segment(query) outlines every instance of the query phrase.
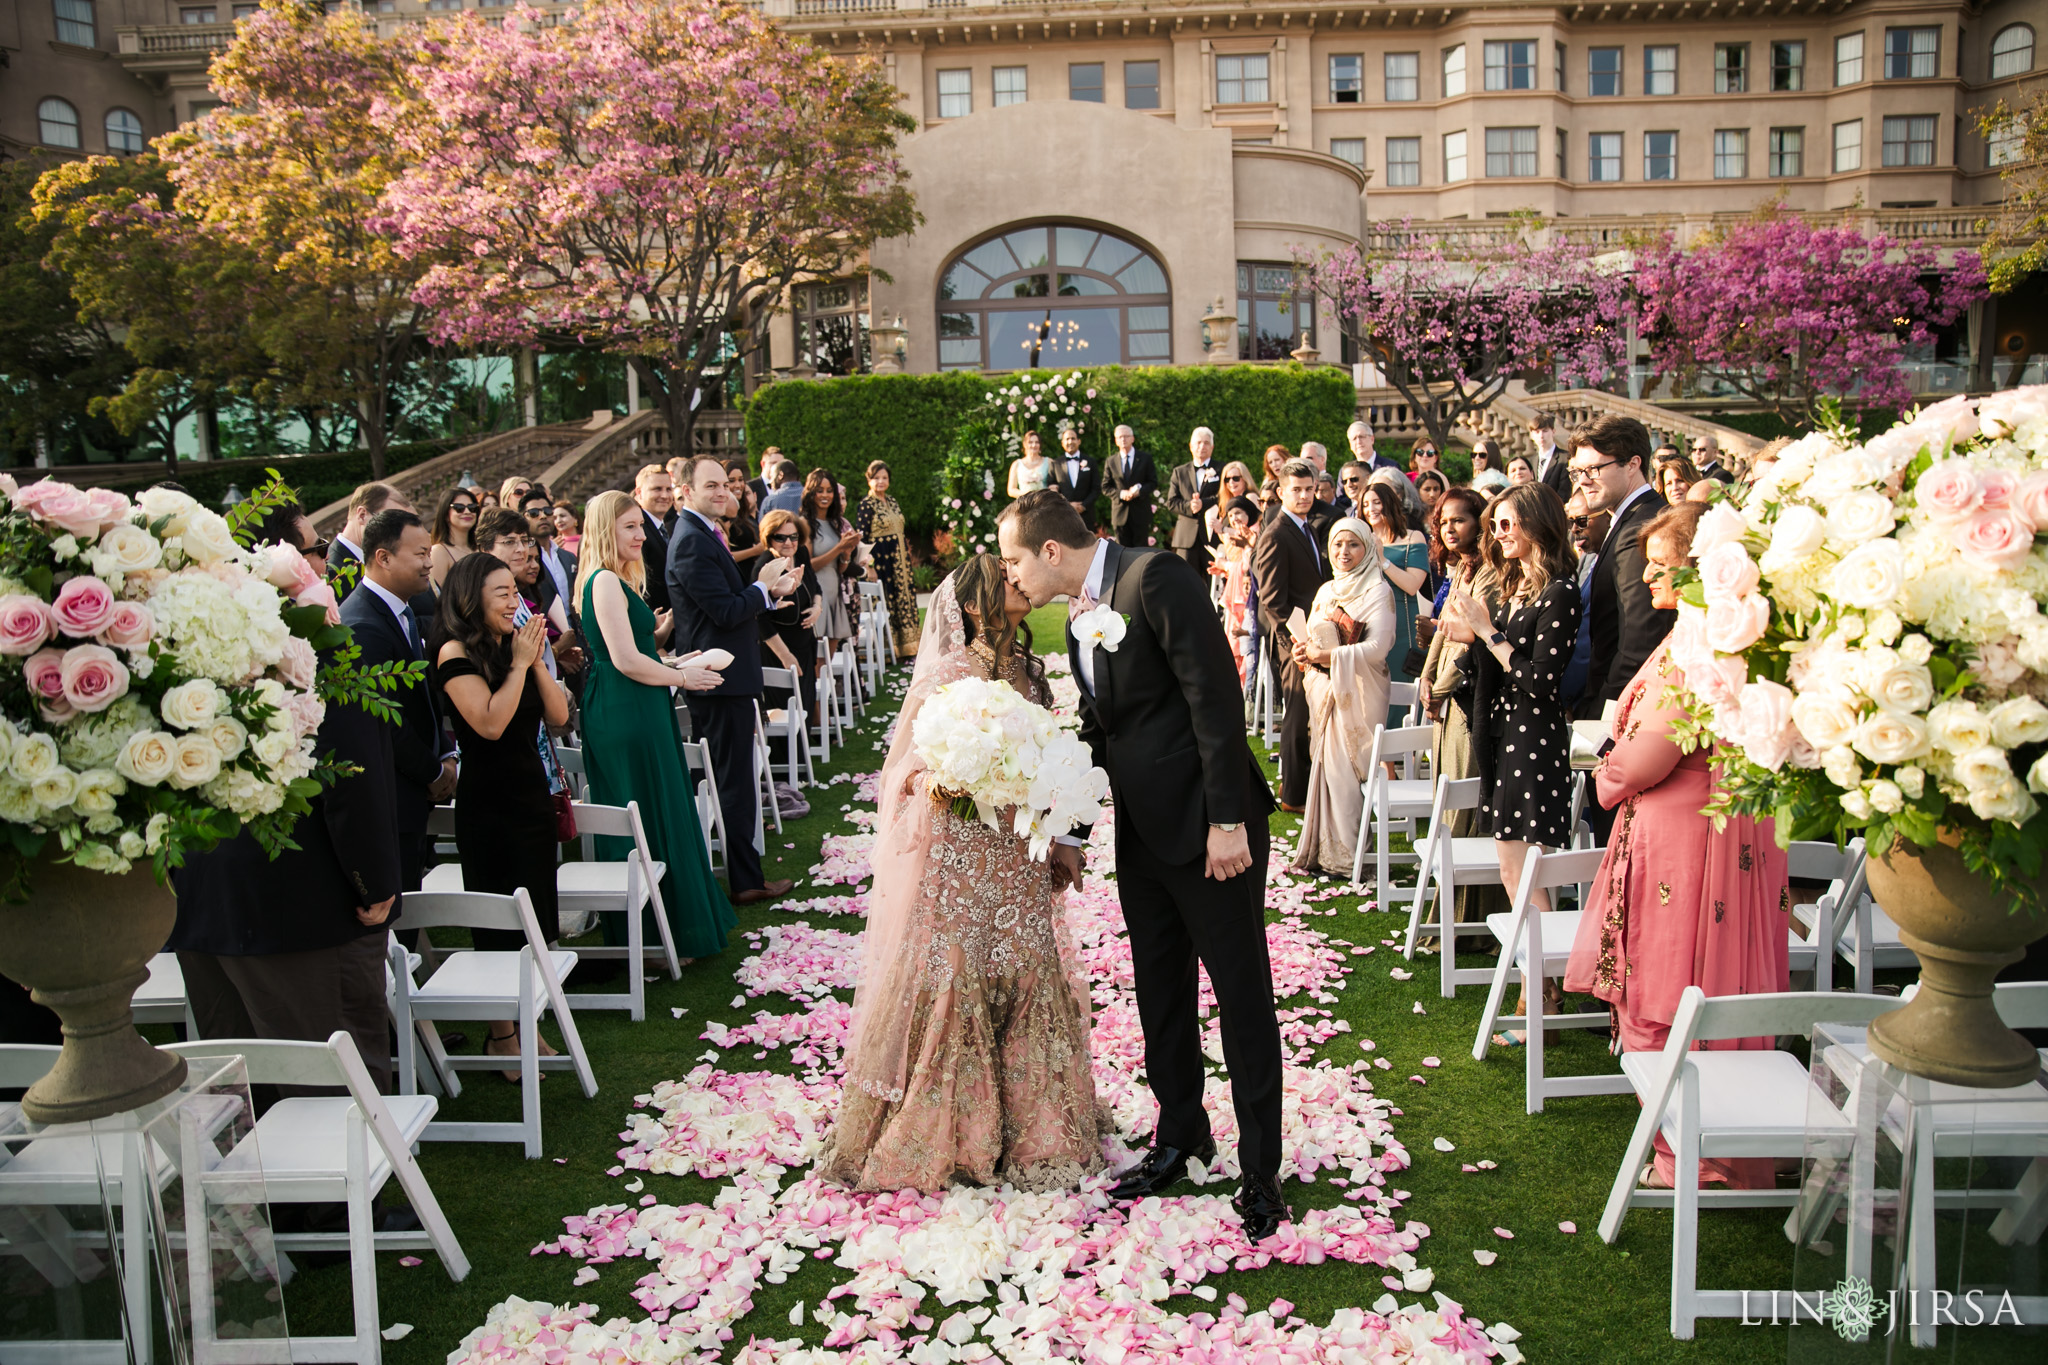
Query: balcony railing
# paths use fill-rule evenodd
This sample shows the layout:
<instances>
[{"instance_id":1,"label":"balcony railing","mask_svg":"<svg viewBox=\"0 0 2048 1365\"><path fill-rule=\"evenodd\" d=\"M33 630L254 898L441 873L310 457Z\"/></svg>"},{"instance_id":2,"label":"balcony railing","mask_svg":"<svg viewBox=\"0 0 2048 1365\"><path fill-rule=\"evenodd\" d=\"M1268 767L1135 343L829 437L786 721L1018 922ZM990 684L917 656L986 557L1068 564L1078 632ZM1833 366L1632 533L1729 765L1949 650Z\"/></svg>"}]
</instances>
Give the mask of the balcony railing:
<instances>
[{"instance_id":1,"label":"balcony railing","mask_svg":"<svg viewBox=\"0 0 2048 1365\"><path fill-rule=\"evenodd\" d=\"M1382 220L1368 226L1367 248L1378 251L1396 250L1411 241L1440 242L1449 255L1482 254L1503 249L1529 234L1561 234L1565 239L1604 249L1623 249L1670 232L1682 241L1700 232L1731 227L1752 217L1747 213L1671 214L1614 215L1535 219ZM1867 234L1882 234L1899 243L1919 241L1935 246L1960 247L1980 244L1984 235L1981 223L1985 210L1962 207L1946 209L1894 210L1838 210L1802 213L1802 219L1818 227L1854 226Z\"/></svg>"},{"instance_id":2,"label":"balcony railing","mask_svg":"<svg viewBox=\"0 0 2048 1365\"><path fill-rule=\"evenodd\" d=\"M160 25L117 29L118 49L121 56L169 57L210 54L224 51L234 39L235 23Z\"/></svg>"}]
</instances>

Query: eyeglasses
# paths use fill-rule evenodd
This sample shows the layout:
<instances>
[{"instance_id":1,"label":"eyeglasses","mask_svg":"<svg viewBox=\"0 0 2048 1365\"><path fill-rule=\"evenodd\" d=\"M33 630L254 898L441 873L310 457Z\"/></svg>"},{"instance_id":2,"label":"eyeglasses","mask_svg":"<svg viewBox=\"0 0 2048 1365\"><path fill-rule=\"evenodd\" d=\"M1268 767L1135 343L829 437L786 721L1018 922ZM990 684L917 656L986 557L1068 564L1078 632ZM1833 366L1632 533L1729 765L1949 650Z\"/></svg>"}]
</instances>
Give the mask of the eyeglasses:
<instances>
[{"instance_id":1,"label":"eyeglasses","mask_svg":"<svg viewBox=\"0 0 2048 1365\"><path fill-rule=\"evenodd\" d=\"M1589 522L1589 518L1585 516L1577 516L1568 518L1570 527L1575 530L1581 530L1585 528Z\"/></svg>"},{"instance_id":2,"label":"eyeglasses","mask_svg":"<svg viewBox=\"0 0 2048 1365\"><path fill-rule=\"evenodd\" d=\"M1517 528L1517 523L1511 519L1497 519L1494 525L1494 531L1497 536L1504 536L1514 533Z\"/></svg>"},{"instance_id":3,"label":"eyeglasses","mask_svg":"<svg viewBox=\"0 0 2048 1365\"><path fill-rule=\"evenodd\" d=\"M1620 462L1613 460L1609 460L1596 465L1573 467L1567 470L1573 483L1586 483L1594 481L1594 477L1600 471L1614 466Z\"/></svg>"},{"instance_id":4,"label":"eyeglasses","mask_svg":"<svg viewBox=\"0 0 2048 1365\"><path fill-rule=\"evenodd\" d=\"M795 542L801 538L794 532L772 534L769 538L771 543Z\"/></svg>"},{"instance_id":5,"label":"eyeglasses","mask_svg":"<svg viewBox=\"0 0 2048 1365\"><path fill-rule=\"evenodd\" d=\"M498 549L527 550L533 549L533 543L530 539L523 537L500 537L494 547Z\"/></svg>"},{"instance_id":6,"label":"eyeglasses","mask_svg":"<svg viewBox=\"0 0 2048 1365\"><path fill-rule=\"evenodd\" d=\"M1245 482L1245 476L1241 475L1226 475L1224 481L1227 482Z\"/></svg>"},{"instance_id":7,"label":"eyeglasses","mask_svg":"<svg viewBox=\"0 0 2048 1365\"><path fill-rule=\"evenodd\" d=\"M319 556L324 557L329 553L331 546L331 540L321 539L301 550L302 556Z\"/></svg>"},{"instance_id":8,"label":"eyeglasses","mask_svg":"<svg viewBox=\"0 0 2048 1365\"><path fill-rule=\"evenodd\" d=\"M475 515L478 505L473 502L459 502L451 503L449 509L451 514L464 514Z\"/></svg>"}]
</instances>

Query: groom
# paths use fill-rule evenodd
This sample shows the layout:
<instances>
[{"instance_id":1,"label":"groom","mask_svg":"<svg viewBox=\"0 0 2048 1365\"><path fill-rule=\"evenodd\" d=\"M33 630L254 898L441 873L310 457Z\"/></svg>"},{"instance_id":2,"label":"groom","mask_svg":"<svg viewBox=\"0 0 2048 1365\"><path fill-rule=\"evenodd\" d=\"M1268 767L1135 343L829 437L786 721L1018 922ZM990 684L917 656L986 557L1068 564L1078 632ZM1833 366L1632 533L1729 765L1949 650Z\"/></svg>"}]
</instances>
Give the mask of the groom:
<instances>
[{"instance_id":1,"label":"groom","mask_svg":"<svg viewBox=\"0 0 2048 1365\"><path fill-rule=\"evenodd\" d=\"M1162 1192L1182 1177L1190 1158L1211 1162L1216 1151L1202 1101L1205 1081L1196 964L1206 967L1221 1009L1222 1042L1239 1129L1243 1183L1235 1204L1252 1243L1271 1235L1289 1214L1278 1185L1281 1137L1281 1054L1264 924L1263 902L1272 798L1243 733L1242 692L1222 627L1196 574L1174 554L1098 540L1057 489L1029 493L1006 508L997 521L1000 550L1013 580L1035 608L1065 594L1076 617L1101 602L1124 619L1126 630L1115 646L1067 639L1083 698L1081 734L1110 778L1116 810L1116 871L1120 901L1131 940L1148 1079L1161 1110L1150 1153L1111 1190L1118 1199L1139 1199ZM1082 871L1080 844L1065 839L1053 855L1056 876L1077 885Z\"/></svg>"}]
</instances>

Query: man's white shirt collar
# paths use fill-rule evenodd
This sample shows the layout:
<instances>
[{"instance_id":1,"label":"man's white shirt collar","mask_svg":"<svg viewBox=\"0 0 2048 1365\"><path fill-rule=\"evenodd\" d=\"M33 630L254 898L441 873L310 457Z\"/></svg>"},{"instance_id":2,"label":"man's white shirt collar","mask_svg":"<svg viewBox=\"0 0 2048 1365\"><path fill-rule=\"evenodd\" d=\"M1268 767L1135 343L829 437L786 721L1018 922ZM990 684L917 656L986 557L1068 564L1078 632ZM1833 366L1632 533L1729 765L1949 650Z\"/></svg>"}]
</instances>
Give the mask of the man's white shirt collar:
<instances>
[{"instance_id":1,"label":"man's white shirt collar","mask_svg":"<svg viewBox=\"0 0 2048 1365\"><path fill-rule=\"evenodd\" d=\"M1109 542L1105 540L1097 540L1089 571L1084 583L1083 592L1086 596L1100 600L1103 578L1105 573Z\"/></svg>"},{"instance_id":2,"label":"man's white shirt collar","mask_svg":"<svg viewBox=\"0 0 2048 1365\"><path fill-rule=\"evenodd\" d=\"M364 572L361 578L361 585L369 589L384 602L403 628L405 615L409 607L407 602L399 598Z\"/></svg>"},{"instance_id":3,"label":"man's white shirt collar","mask_svg":"<svg viewBox=\"0 0 2048 1365\"><path fill-rule=\"evenodd\" d=\"M350 553L360 563L365 558L359 545L349 540L343 535L337 533L335 541Z\"/></svg>"}]
</instances>

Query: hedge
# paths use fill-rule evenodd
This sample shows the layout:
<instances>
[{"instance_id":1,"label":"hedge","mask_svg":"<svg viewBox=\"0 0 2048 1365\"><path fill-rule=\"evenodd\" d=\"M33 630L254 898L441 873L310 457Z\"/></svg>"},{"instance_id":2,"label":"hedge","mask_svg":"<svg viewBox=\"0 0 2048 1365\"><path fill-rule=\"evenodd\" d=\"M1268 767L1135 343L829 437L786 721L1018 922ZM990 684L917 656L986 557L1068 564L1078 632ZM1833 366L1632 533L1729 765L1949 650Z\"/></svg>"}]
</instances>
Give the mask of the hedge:
<instances>
[{"instance_id":1,"label":"hedge","mask_svg":"<svg viewBox=\"0 0 2048 1365\"><path fill-rule=\"evenodd\" d=\"M804 470L823 466L854 491L864 487L864 468L873 459L886 459L892 467L892 490L913 530L927 536L937 525L943 463L961 424L995 389L1016 383L1021 376L956 372L918 375L854 376L815 381L782 381L758 390L745 407L748 450L754 461L770 446L778 447ZM1347 373L1335 367L1306 368L1294 363L1273 366L1100 368L1083 369L1084 383L1101 393L1099 408L1118 407L1164 478L1172 467L1186 461L1188 432L1202 424L1215 431L1217 463L1241 459L1257 470L1260 453L1269 445L1322 441L1340 461L1346 428L1355 417L1356 395ZM1111 447L1108 426L1098 423L1085 438L1090 457L1100 459ZM1044 433L1048 452L1058 449L1049 425Z\"/></svg>"}]
</instances>

